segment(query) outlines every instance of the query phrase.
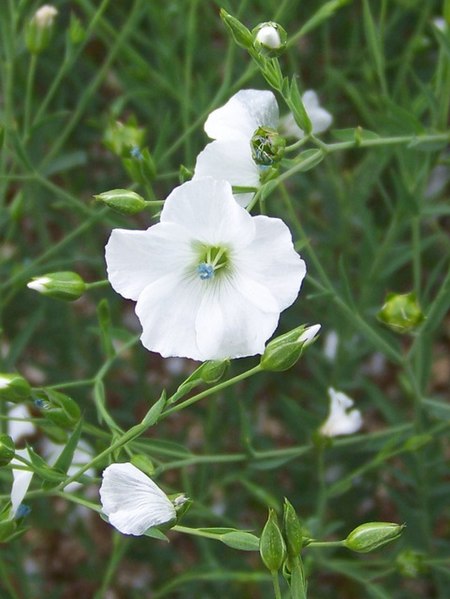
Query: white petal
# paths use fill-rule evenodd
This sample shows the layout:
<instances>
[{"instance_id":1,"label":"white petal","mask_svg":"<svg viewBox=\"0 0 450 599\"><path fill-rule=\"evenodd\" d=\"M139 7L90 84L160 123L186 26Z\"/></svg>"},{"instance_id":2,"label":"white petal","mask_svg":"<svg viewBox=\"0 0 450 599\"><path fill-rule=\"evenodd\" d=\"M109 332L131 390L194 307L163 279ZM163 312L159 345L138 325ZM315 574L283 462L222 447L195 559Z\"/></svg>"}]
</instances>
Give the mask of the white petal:
<instances>
[{"instance_id":1,"label":"white petal","mask_svg":"<svg viewBox=\"0 0 450 599\"><path fill-rule=\"evenodd\" d=\"M279 316L279 311L273 299L270 300L270 307L276 307L273 312L266 311L268 306L263 310L258 307L259 301L255 296L261 289L260 285L253 287L255 294L251 297L252 282L248 280L242 289L238 283L243 281L238 277L225 278L215 287L215 293L206 297L196 318L197 341L203 360L214 359L234 358L260 354L264 351L265 342L272 334L278 324ZM269 297L265 289L265 297ZM221 343L216 343L219 338Z\"/></svg>"},{"instance_id":2,"label":"white petal","mask_svg":"<svg viewBox=\"0 0 450 599\"><path fill-rule=\"evenodd\" d=\"M253 218L256 227L255 237L249 245L238 254L237 261L240 274L259 283L268 289L278 303L280 312L292 304L298 295L301 285L306 273L306 265L294 249L291 234L288 228L280 219L260 215Z\"/></svg>"},{"instance_id":3,"label":"white petal","mask_svg":"<svg viewBox=\"0 0 450 599\"><path fill-rule=\"evenodd\" d=\"M332 122L333 118L331 114L319 105L319 100L317 94L312 90L308 90L303 93L302 99L306 110L311 120L313 133L321 133L327 129L328 129Z\"/></svg>"},{"instance_id":4,"label":"white petal","mask_svg":"<svg viewBox=\"0 0 450 599\"><path fill-rule=\"evenodd\" d=\"M202 299L202 287L206 282L197 277L181 279L177 276L170 274L147 286L139 297L136 307L136 312L143 328L141 339L144 346L151 351L159 352L163 357L186 357L196 360L202 360L203 357L197 346L195 330L195 321Z\"/></svg>"},{"instance_id":5,"label":"white petal","mask_svg":"<svg viewBox=\"0 0 450 599\"><path fill-rule=\"evenodd\" d=\"M147 285L160 277L183 267L191 255L190 240L187 236L186 230L172 223L163 225L159 223L144 231L138 231L119 229L113 230L105 249L105 255L107 264L108 278L113 288L125 298L137 300L140 294Z\"/></svg>"},{"instance_id":6,"label":"white petal","mask_svg":"<svg viewBox=\"0 0 450 599\"><path fill-rule=\"evenodd\" d=\"M12 404L12 407L8 411L8 433L16 444L17 445L23 437L30 436L34 434L37 430L34 424L29 420L31 416L27 408L24 404Z\"/></svg>"},{"instance_id":7,"label":"white petal","mask_svg":"<svg viewBox=\"0 0 450 599\"><path fill-rule=\"evenodd\" d=\"M100 490L100 496L104 512L108 517L111 524L124 534L129 534L138 536L144 534L148 528L166 523L175 518L176 514L174 506L162 490L146 475L129 462L121 464L113 464L107 467L103 473L103 480Z\"/></svg>"},{"instance_id":8,"label":"white petal","mask_svg":"<svg viewBox=\"0 0 450 599\"><path fill-rule=\"evenodd\" d=\"M345 394L332 388L328 388L328 392L330 400L330 411L327 419L320 428L320 431L323 435L331 437L342 435L351 434L358 431L362 425L362 417L360 411L355 409L348 410L354 403L352 399Z\"/></svg>"},{"instance_id":9,"label":"white petal","mask_svg":"<svg viewBox=\"0 0 450 599\"><path fill-rule=\"evenodd\" d=\"M209 144L201 151L197 157L193 181L205 177L211 177L228 181L232 186L241 187L250 187L256 190L260 184L260 171L252 157L250 143L244 137L240 137L233 140L217 140ZM235 194L234 196L240 205L245 207L250 201L254 193Z\"/></svg>"},{"instance_id":10,"label":"white petal","mask_svg":"<svg viewBox=\"0 0 450 599\"><path fill-rule=\"evenodd\" d=\"M265 126L276 128L278 121L278 106L275 97L272 92L256 90L242 90L237 93L222 107L213 111L209 116L204 126L205 131L211 139L232 139L238 136L245 136L249 142L258 127Z\"/></svg>"},{"instance_id":11,"label":"white petal","mask_svg":"<svg viewBox=\"0 0 450 599\"><path fill-rule=\"evenodd\" d=\"M33 476L33 471L12 468L13 480L11 491L11 502L12 504L10 513L10 517L13 519L25 496ZM21 457L30 460L30 457L27 449L18 449L15 453ZM25 467L24 464L15 458L11 462L12 467L16 464Z\"/></svg>"},{"instance_id":12,"label":"white petal","mask_svg":"<svg viewBox=\"0 0 450 599\"><path fill-rule=\"evenodd\" d=\"M161 223L165 225L169 223L176 224L185 227L189 234L198 241L213 245L227 244L237 248L253 239L255 227L252 217L241 207L237 205L233 197L230 184L223 180L217 180L210 177L206 177L188 182L174 189L166 200L161 216Z\"/></svg>"}]
</instances>

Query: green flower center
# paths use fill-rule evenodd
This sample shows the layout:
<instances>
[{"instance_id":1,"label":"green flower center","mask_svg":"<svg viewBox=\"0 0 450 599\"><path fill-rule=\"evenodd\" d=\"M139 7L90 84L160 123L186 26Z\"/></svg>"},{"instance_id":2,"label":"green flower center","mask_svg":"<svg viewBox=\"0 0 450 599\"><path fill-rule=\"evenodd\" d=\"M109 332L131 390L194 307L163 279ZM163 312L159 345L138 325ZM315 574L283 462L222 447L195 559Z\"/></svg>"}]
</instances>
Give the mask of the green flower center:
<instances>
[{"instance_id":1,"label":"green flower center","mask_svg":"<svg viewBox=\"0 0 450 599\"><path fill-rule=\"evenodd\" d=\"M200 245L198 249L199 257L196 270L200 279L207 280L214 278L218 271L225 272L230 267L229 251L227 248L220 246L210 246Z\"/></svg>"}]
</instances>

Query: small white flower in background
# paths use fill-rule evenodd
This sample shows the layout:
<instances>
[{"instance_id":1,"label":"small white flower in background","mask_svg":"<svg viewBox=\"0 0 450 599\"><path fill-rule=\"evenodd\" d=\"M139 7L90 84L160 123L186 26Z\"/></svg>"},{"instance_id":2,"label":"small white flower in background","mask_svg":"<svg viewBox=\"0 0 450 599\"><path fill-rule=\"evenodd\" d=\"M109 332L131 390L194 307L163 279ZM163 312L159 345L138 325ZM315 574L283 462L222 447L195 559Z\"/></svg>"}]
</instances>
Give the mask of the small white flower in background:
<instances>
[{"instance_id":1,"label":"small white flower in background","mask_svg":"<svg viewBox=\"0 0 450 599\"><path fill-rule=\"evenodd\" d=\"M323 436L331 437L350 434L357 432L362 427L362 417L360 411L356 409L350 409L355 402L345 394L330 387L328 390L330 401L330 408L327 420L323 423L319 430Z\"/></svg>"},{"instance_id":2,"label":"small white flower in background","mask_svg":"<svg viewBox=\"0 0 450 599\"><path fill-rule=\"evenodd\" d=\"M25 468L25 464L16 458L14 458L10 463L13 468L12 469L13 481L11 491L11 502L10 519L20 516L20 511L22 503L32 479L34 473L30 470L14 468L14 465L19 465ZM27 449L16 449L16 455L26 459L31 460Z\"/></svg>"},{"instance_id":3,"label":"small white flower in background","mask_svg":"<svg viewBox=\"0 0 450 599\"><path fill-rule=\"evenodd\" d=\"M68 469L67 474L69 477L76 473L78 470L92 460L94 454L93 449L87 442L82 439L80 439L73 455L72 462ZM45 437L41 446L41 452L43 457L47 460L50 465L54 465L65 446L60 444L57 444ZM83 483L77 481L73 481L64 487L64 491L70 492L74 492L83 487ZM83 473L83 476L92 478L95 476L95 472L94 468L90 468Z\"/></svg>"},{"instance_id":4,"label":"small white flower in background","mask_svg":"<svg viewBox=\"0 0 450 599\"><path fill-rule=\"evenodd\" d=\"M16 445L21 442L21 440L36 433L36 426L30 421L31 415L26 405L22 404L8 404L11 406L8 410L8 433L11 437Z\"/></svg>"},{"instance_id":5,"label":"small white flower in background","mask_svg":"<svg viewBox=\"0 0 450 599\"><path fill-rule=\"evenodd\" d=\"M186 183L173 190L165 202L161 215L161 222L144 231L114 229L106 247L108 277L113 288L124 297L137 301L136 312L143 328L141 340L145 347L166 357L186 357L202 361L241 357L263 353L266 340L271 336L277 326L280 313L295 301L306 272L305 263L295 251L289 229L281 220L264 216L252 216L235 202L229 182L204 178Z\"/></svg>"},{"instance_id":6,"label":"small white flower in background","mask_svg":"<svg viewBox=\"0 0 450 599\"><path fill-rule=\"evenodd\" d=\"M446 33L446 32L448 28L445 18L441 17L442 16L437 16L432 19L432 24L440 31L444 33Z\"/></svg>"},{"instance_id":7,"label":"small white flower in background","mask_svg":"<svg viewBox=\"0 0 450 599\"><path fill-rule=\"evenodd\" d=\"M122 533L138 536L142 535L150 528L170 522L176 518L176 508L185 502L185 496L180 496L175 499L175 505L159 487L146 475L130 462L109 465L103 472L103 480L100 490L100 495L103 511L113 526Z\"/></svg>"},{"instance_id":8,"label":"small white flower in background","mask_svg":"<svg viewBox=\"0 0 450 599\"><path fill-rule=\"evenodd\" d=\"M225 105L211 112L204 125L204 129L208 136L213 139L197 157L193 180L208 176L228 181L232 186L254 188L256 192L260 184L260 179L265 171L264 167L256 163L252 155L251 141L257 130L262 127L276 130L279 118L279 109L274 95L271 91L249 90L238 91ZM249 193L239 193L234 196L241 206L247 206L255 193Z\"/></svg>"},{"instance_id":9,"label":"small white flower in background","mask_svg":"<svg viewBox=\"0 0 450 599\"><path fill-rule=\"evenodd\" d=\"M319 100L315 91L311 90L306 90L302 96L302 100L306 111L312 123L312 132L315 134L319 134L328 129L332 122L333 118L331 114L319 105ZM293 114L289 113L280 119L280 124L279 129L282 134L288 137L294 137L300 139L304 138L304 132L295 122Z\"/></svg>"},{"instance_id":10,"label":"small white flower in background","mask_svg":"<svg viewBox=\"0 0 450 599\"><path fill-rule=\"evenodd\" d=\"M38 27L42 28L46 28L51 27L57 14L58 14L58 10L54 6L50 5L44 5L38 9L34 15L33 19Z\"/></svg>"},{"instance_id":11,"label":"small white flower in background","mask_svg":"<svg viewBox=\"0 0 450 599\"><path fill-rule=\"evenodd\" d=\"M323 352L325 356L330 362L334 362L336 359L339 343L339 337L336 331L332 330L327 333L325 337L324 342Z\"/></svg>"}]
</instances>

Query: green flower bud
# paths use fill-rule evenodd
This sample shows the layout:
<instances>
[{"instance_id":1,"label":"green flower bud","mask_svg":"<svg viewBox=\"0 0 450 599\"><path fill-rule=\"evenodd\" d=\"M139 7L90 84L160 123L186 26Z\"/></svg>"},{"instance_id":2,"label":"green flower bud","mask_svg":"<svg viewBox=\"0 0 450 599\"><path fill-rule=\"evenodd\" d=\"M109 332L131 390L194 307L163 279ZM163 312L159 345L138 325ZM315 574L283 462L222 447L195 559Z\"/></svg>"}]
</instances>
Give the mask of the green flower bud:
<instances>
[{"instance_id":1,"label":"green flower bud","mask_svg":"<svg viewBox=\"0 0 450 599\"><path fill-rule=\"evenodd\" d=\"M302 354L305 348L309 346L315 339L321 326L317 324L307 327L303 325L287 333L276 338L268 343L261 358L260 365L263 370L274 371L282 371L287 370L293 366L298 360Z\"/></svg>"},{"instance_id":2,"label":"green flower bud","mask_svg":"<svg viewBox=\"0 0 450 599\"><path fill-rule=\"evenodd\" d=\"M107 191L94 196L96 200L103 203L116 212L126 215L134 215L146 209L147 203L140 195L133 191L124 189L115 189L113 190Z\"/></svg>"},{"instance_id":3,"label":"green flower bud","mask_svg":"<svg viewBox=\"0 0 450 599\"><path fill-rule=\"evenodd\" d=\"M81 413L78 404L70 397L62 393L49 389L45 389L47 390L36 392L37 398L35 402L36 407L41 408L46 419L56 425L63 428L71 428L79 421Z\"/></svg>"},{"instance_id":4,"label":"green flower bud","mask_svg":"<svg viewBox=\"0 0 450 599\"><path fill-rule=\"evenodd\" d=\"M268 127L259 127L255 132L251 140L252 158L260 167L268 167L278 163L283 158L286 142L285 138L280 135L277 131Z\"/></svg>"},{"instance_id":5,"label":"green flower bud","mask_svg":"<svg viewBox=\"0 0 450 599\"><path fill-rule=\"evenodd\" d=\"M137 454L132 456L131 463L142 471L150 477L154 475L155 471L155 467L152 461L144 454Z\"/></svg>"},{"instance_id":6,"label":"green flower bud","mask_svg":"<svg viewBox=\"0 0 450 599\"><path fill-rule=\"evenodd\" d=\"M292 558L296 557L300 554L303 544L303 529L299 519L291 503L285 498L283 517L283 521L284 537L286 541L287 551L288 557Z\"/></svg>"},{"instance_id":7,"label":"green flower bud","mask_svg":"<svg viewBox=\"0 0 450 599\"><path fill-rule=\"evenodd\" d=\"M86 32L79 18L75 15L71 13L68 35L69 35L69 39L72 44L77 45L84 41L86 36Z\"/></svg>"},{"instance_id":8,"label":"green flower bud","mask_svg":"<svg viewBox=\"0 0 450 599\"><path fill-rule=\"evenodd\" d=\"M31 387L27 380L18 374L12 373L0 373L0 399L1 399L15 403L19 403L28 399L29 399L31 392Z\"/></svg>"},{"instance_id":9,"label":"green flower bud","mask_svg":"<svg viewBox=\"0 0 450 599\"><path fill-rule=\"evenodd\" d=\"M406 294L401 294L389 293L382 308L377 315L379 320L396 332L401 333L409 333L424 321L424 316L418 303L415 292L411 292Z\"/></svg>"},{"instance_id":10,"label":"green flower bud","mask_svg":"<svg viewBox=\"0 0 450 599\"><path fill-rule=\"evenodd\" d=\"M266 58L272 58L277 57L283 53L286 47L287 39L287 32L278 23L272 22L265 22L260 24L252 30L253 40L255 49Z\"/></svg>"},{"instance_id":11,"label":"green flower bud","mask_svg":"<svg viewBox=\"0 0 450 599\"><path fill-rule=\"evenodd\" d=\"M408 549L399 553L395 560L398 571L404 576L410 578L415 578L422 574L426 571L426 565L423 553Z\"/></svg>"},{"instance_id":12,"label":"green flower bud","mask_svg":"<svg viewBox=\"0 0 450 599\"><path fill-rule=\"evenodd\" d=\"M197 376L204 382L208 384L213 384L219 382L222 378L226 372L230 364L229 358L224 360L212 360L204 362L200 368L196 372Z\"/></svg>"},{"instance_id":13,"label":"green flower bud","mask_svg":"<svg viewBox=\"0 0 450 599\"><path fill-rule=\"evenodd\" d=\"M73 301L78 299L82 296L86 289L86 284L83 280L77 273L69 271L61 271L47 274L39 277L34 277L26 286L46 296L56 299L68 301Z\"/></svg>"},{"instance_id":14,"label":"green flower bud","mask_svg":"<svg viewBox=\"0 0 450 599\"><path fill-rule=\"evenodd\" d=\"M6 434L0 434L0 467L4 466L10 463L15 454L15 445L12 438Z\"/></svg>"},{"instance_id":15,"label":"green flower bud","mask_svg":"<svg viewBox=\"0 0 450 599\"><path fill-rule=\"evenodd\" d=\"M56 8L50 5L44 5L39 8L26 26L25 37L25 43L30 53L34 54L38 54L47 48L51 40L53 32L53 26L55 18L58 12Z\"/></svg>"},{"instance_id":16,"label":"green flower bud","mask_svg":"<svg viewBox=\"0 0 450 599\"><path fill-rule=\"evenodd\" d=\"M228 13L222 8L220 11L220 15L225 25L231 34L236 44L248 50L252 49L253 45L253 37L250 31L237 19Z\"/></svg>"},{"instance_id":17,"label":"green flower bud","mask_svg":"<svg viewBox=\"0 0 450 599\"><path fill-rule=\"evenodd\" d=\"M354 529L345 539L344 544L350 550L363 553L369 552L379 548L390 542L399 538L405 526L394 523L384 522L370 522L361 525Z\"/></svg>"},{"instance_id":18,"label":"green flower bud","mask_svg":"<svg viewBox=\"0 0 450 599\"><path fill-rule=\"evenodd\" d=\"M116 155L122 158L129 158L133 156L133 151L135 155L138 149L144 145L145 135L145 129L137 126L137 122L134 117L130 117L126 123L115 121L110 122L104 133L103 140L104 145L112 152Z\"/></svg>"},{"instance_id":19,"label":"green flower bud","mask_svg":"<svg viewBox=\"0 0 450 599\"><path fill-rule=\"evenodd\" d=\"M282 533L279 527L277 517L275 512L273 509L269 509L269 516L261 535L260 542L260 554L263 562L270 572L275 572L279 570L283 564L286 558L286 548Z\"/></svg>"}]
</instances>

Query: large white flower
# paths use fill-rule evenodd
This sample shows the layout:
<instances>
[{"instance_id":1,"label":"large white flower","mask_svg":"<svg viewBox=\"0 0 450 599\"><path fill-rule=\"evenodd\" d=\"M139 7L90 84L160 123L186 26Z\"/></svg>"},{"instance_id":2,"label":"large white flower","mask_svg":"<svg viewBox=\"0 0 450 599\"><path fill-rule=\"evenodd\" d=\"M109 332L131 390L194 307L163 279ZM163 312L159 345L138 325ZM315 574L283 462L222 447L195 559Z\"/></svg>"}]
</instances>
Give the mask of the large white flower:
<instances>
[{"instance_id":1,"label":"large white flower","mask_svg":"<svg viewBox=\"0 0 450 599\"><path fill-rule=\"evenodd\" d=\"M142 535L151 527L162 525L176 518L176 511L174 505L163 491L146 475L130 462L109 465L103 472L103 480L100 490L100 495L103 511L108 517L110 523L123 534Z\"/></svg>"},{"instance_id":2,"label":"large white flower","mask_svg":"<svg viewBox=\"0 0 450 599\"><path fill-rule=\"evenodd\" d=\"M278 323L280 312L293 303L297 296L306 271L305 264L294 250L289 229L281 220L264 216L252 216L234 200L230 183L209 178L186 183L175 189L166 200L161 215L161 222L144 231L113 230L106 248L108 277L114 289L124 297L137 301L136 311L143 328L141 339L145 347L166 357L175 356L200 360L234 358L263 353L266 340L272 335Z\"/></svg>"},{"instance_id":3,"label":"large white flower","mask_svg":"<svg viewBox=\"0 0 450 599\"><path fill-rule=\"evenodd\" d=\"M319 134L329 128L332 123L333 119L332 115L326 110L320 106L318 97L315 91L311 90L306 90L302 96L302 100L306 111L310 119L312 126L312 133ZM280 119L279 129L281 133L289 137L294 137L300 139L304 138L304 132L297 124L292 113L289 113Z\"/></svg>"},{"instance_id":4,"label":"large white flower","mask_svg":"<svg viewBox=\"0 0 450 599\"><path fill-rule=\"evenodd\" d=\"M322 435L330 437L355 433L362 427L362 417L360 411L356 409L350 409L355 402L345 394L330 387L328 390L330 401L330 408L328 418L322 425L319 430Z\"/></svg>"},{"instance_id":5,"label":"large white flower","mask_svg":"<svg viewBox=\"0 0 450 599\"><path fill-rule=\"evenodd\" d=\"M207 176L225 180L235 187L248 187L256 190L259 186L261 176L266 168L257 164L252 155L251 140L257 130L261 127L276 129L278 124L279 115L278 106L274 95L271 91L250 90L240 90L223 106L213 111L208 117L204 126L205 131L209 137L215 140L207 145L203 151L198 155L195 167L194 180ZM251 200L253 193L238 193L235 198L244 208Z\"/></svg>"}]
</instances>

